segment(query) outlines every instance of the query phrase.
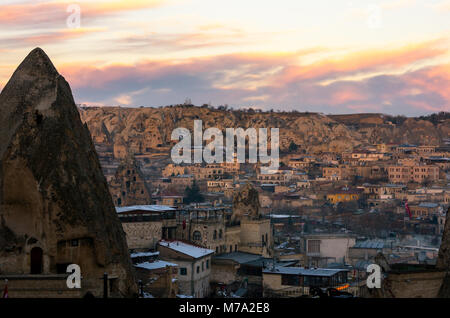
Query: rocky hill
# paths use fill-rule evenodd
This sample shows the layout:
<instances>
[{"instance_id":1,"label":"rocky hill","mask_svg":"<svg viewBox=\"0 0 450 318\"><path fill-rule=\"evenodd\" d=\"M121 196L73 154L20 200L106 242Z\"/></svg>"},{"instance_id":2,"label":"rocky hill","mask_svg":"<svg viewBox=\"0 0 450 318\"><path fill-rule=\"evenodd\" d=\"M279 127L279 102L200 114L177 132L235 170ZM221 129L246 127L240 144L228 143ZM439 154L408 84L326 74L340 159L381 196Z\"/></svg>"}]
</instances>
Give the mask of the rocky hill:
<instances>
[{"instance_id":1,"label":"rocky hill","mask_svg":"<svg viewBox=\"0 0 450 318\"><path fill-rule=\"evenodd\" d=\"M287 151L291 142L295 143L299 149L309 153L332 151L340 152L350 150L361 145L380 143L405 143L435 145L441 145L444 139L450 137L450 117L448 113L436 123L429 120L417 118L404 118L400 121L395 118L381 114L327 115L316 113L282 112L263 112L231 110L181 105L159 108L84 107L79 109L82 120L87 123L96 145L110 146L115 158L125 157L125 153L143 154L154 151L165 152L172 144L170 138L172 130L179 127L184 127L192 130L194 120L199 119L203 120L203 128L216 127L220 129L241 127L245 129L249 127L260 128L280 128L280 151Z\"/></svg>"}]
</instances>

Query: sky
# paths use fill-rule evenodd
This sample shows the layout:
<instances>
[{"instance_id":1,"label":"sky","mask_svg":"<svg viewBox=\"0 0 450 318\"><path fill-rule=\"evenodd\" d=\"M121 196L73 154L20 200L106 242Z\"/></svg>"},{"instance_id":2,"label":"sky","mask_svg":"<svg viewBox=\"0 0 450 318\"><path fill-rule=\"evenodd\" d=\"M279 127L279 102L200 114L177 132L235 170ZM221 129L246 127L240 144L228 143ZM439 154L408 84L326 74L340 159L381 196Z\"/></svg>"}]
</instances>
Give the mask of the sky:
<instances>
[{"instance_id":1,"label":"sky","mask_svg":"<svg viewBox=\"0 0 450 318\"><path fill-rule=\"evenodd\" d=\"M414 116L450 110L450 0L319 0L311 1L289 0L118 0L114 1L60 0L2 0L0 6L0 91L29 51L36 47L44 49L60 72L70 84L77 103L96 106L109 105L129 107L148 106L152 107L183 103L189 99L194 104L228 105L234 108L248 108L320 112L331 114L370 112Z\"/></svg>"}]
</instances>

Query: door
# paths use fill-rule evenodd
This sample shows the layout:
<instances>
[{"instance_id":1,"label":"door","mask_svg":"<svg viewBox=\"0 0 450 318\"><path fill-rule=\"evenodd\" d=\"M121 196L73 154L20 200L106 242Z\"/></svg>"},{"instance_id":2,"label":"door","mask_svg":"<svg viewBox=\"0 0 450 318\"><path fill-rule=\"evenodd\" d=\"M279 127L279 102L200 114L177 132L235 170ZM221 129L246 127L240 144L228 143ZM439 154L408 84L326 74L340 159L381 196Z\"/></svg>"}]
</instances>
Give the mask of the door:
<instances>
[{"instance_id":1,"label":"door","mask_svg":"<svg viewBox=\"0 0 450 318\"><path fill-rule=\"evenodd\" d=\"M31 260L31 274L41 274L43 269L43 253L42 249L38 247L34 247L31 251L31 256L30 254Z\"/></svg>"}]
</instances>

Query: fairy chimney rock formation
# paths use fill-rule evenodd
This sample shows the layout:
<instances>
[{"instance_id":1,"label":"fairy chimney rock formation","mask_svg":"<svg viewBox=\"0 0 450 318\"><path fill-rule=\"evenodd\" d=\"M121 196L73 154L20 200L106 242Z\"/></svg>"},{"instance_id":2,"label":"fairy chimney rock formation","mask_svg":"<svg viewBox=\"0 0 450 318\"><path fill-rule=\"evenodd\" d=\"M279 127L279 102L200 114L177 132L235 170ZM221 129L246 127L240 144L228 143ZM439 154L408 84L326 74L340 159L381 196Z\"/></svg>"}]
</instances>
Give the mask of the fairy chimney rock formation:
<instances>
[{"instance_id":1,"label":"fairy chimney rock formation","mask_svg":"<svg viewBox=\"0 0 450 318\"><path fill-rule=\"evenodd\" d=\"M260 214L260 210L259 195L257 190L249 183L247 183L236 192L233 198L233 211L230 222L235 223L241 220L243 216L246 216L253 219L255 218L259 218Z\"/></svg>"},{"instance_id":2,"label":"fairy chimney rock formation","mask_svg":"<svg viewBox=\"0 0 450 318\"><path fill-rule=\"evenodd\" d=\"M118 218L87 127L82 123L68 83L57 71L44 51L38 48L32 51L20 65L0 94L0 274L26 275L32 273L45 275L65 273L67 264L77 264L81 266L82 287L96 296L101 296L103 285L101 278L105 272L116 278L111 289L116 296L132 296L136 291L133 274L124 232Z\"/></svg>"},{"instance_id":3,"label":"fairy chimney rock formation","mask_svg":"<svg viewBox=\"0 0 450 318\"><path fill-rule=\"evenodd\" d=\"M449 208L446 215L446 219L441 245L439 250L438 259L436 264L437 268L447 273L444 279L440 289L439 296L441 298L450 298L450 272L449 274L450 268L450 208Z\"/></svg>"}]
</instances>

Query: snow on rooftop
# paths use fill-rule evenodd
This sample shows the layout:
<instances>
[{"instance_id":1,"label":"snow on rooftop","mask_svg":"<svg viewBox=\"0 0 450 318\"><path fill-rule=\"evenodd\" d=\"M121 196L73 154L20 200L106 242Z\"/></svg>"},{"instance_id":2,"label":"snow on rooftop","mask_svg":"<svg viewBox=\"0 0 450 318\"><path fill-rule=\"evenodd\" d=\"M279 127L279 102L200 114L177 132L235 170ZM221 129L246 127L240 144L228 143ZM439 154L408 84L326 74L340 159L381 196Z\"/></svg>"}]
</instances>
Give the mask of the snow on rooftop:
<instances>
[{"instance_id":1,"label":"snow on rooftop","mask_svg":"<svg viewBox=\"0 0 450 318\"><path fill-rule=\"evenodd\" d=\"M270 217L273 218L289 218L291 217L296 218L300 217L298 215L294 215L280 214L271 214Z\"/></svg>"},{"instance_id":2,"label":"snow on rooftop","mask_svg":"<svg viewBox=\"0 0 450 318\"><path fill-rule=\"evenodd\" d=\"M177 264L168 262L160 260L153 262L146 262L134 265L136 266L134 267L151 270L164 268L167 266L173 267L177 267L179 265Z\"/></svg>"},{"instance_id":3,"label":"snow on rooftop","mask_svg":"<svg viewBox=\"0 0 450 318\"><path fill-rule=\"evenodd\" d=\"M136 253L132 253L130 256L131 258L142 257L156 256L159 255L159 252L140 252Z\"/></svg>"},{"instance_id":4,"label":"snow on rooftop","mask_svg":"<svg viewBox=\"0 0 450 318\"><path fill-rule=\"evenodd\" d=\"M214 251L210 249L203 248L179 241L161 241L160 240L159 245L170 248L171 249L194 258L200 258L211 254L215 252Z\"/></svg>"},{"instance_id":5,"label":"snow on rooftop","mask_svg":"<svg viewBox=\"0 0 450 318\"><path fill-rule=\"evenodd\" d=\"M137 210L146 211L156 212L169 211L175 211L176 209L170 206L160 205L133 205L135 206L115 207L117 213L120 213L134 211L139 211Z\"/></svg>"}]
</instances>

